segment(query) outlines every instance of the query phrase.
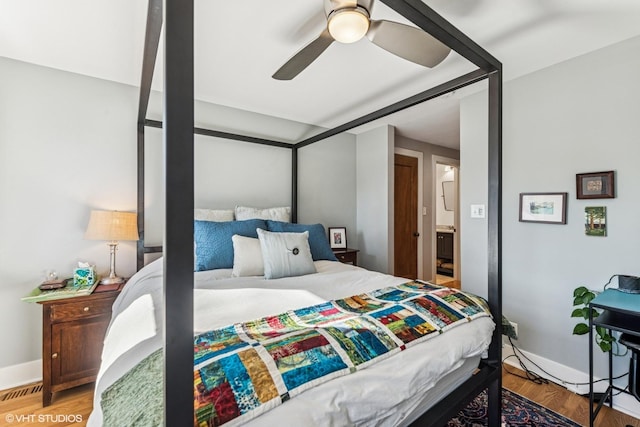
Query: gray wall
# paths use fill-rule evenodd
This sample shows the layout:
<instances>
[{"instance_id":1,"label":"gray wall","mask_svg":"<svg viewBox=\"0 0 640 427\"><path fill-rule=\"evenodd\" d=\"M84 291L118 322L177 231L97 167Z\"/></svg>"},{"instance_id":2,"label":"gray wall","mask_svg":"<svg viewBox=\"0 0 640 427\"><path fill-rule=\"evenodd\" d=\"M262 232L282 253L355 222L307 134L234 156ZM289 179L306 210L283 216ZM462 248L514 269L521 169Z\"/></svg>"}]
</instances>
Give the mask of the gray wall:
<instances>
[{"instance_id":1,"label":"gray wall","mask_svg":"<svg viewBox=\"0 0 640 427\"><path fill-rule=\"evenodd\" d=\"M108 267L109 255L105 242L82 240L91 209L135 210L135 175L136 93L134 88L0 58L0 261L0 342L4 343L0 356L0 368L41 358L41 306L19 300L41 282L45 270L54 269L67 277L79 260L96 262L102 272ZM129 276L135 269L134 242L123 242L118 250L118 273Z\"/></svg>"},{"instance_id":2,"label":"gray wall","mask_svg":"<svg viewBox=\"0 0 640 427\"><path fill-rule=\"evenodd\" d=\"M321 222L327 227L347 227L347 242L350 247L357 247L356 207L356 138L353 134L341 134L298 150L299 172L299 214L298 223L312 223Z\"/></svg>"},{"instance_id":3,"label":"gray wall","mask_svg":"<svg viewBox=\"0 0 640 427\"><path fill-rule=\"evenodd\" d=\"M393 171L394 147L394 129L390 126L383 126L357 136L357 157L356 161L357 179L357 248L362 251L359 256L359 264L365 268L386 273L393 274L393 232L394 228L393 213L394 175Z\"/></svg>"},{"instance_id":4,"label":"gray wall","mask_svg":"<svg viewBox=\"0 0 640 427\"><path fill-rule=\"evenodd\" d=\"M42 281L45 270L54 268L61 275L69 275L79 259L95 263L99 272L108 270L108 246L104 242L82 240L91 209L136 210L136 124L138 97L137 88L7 59L0 59L0 341L0 384L6 385L9 370L26 365L41 358L41 306L19 300ZM291 155L289 150L208 138L196 137L196 196L200 207L232 207L237 204L261 207L290 204ZM300 172L300 221L321 222L327 225L344 225L355 232L355 136L342 135L300 151L301 168L309 168ZM208 104L196 103L197 125L218 126L232 132L245 128L254 136L279 136L283 141L296 140L315 130L308 126ZM146 202L159 243L162 226L162 195L161 136L158 130L150 129L147 180L149 186ZM130 277L135 271L135 243L121 242L117 258L118 274ZM153 93L149 117L159 118L160 97ZM320 169L326 171L325 180L310 179L309 175ZM329 153L336 149L335 158Z\"/></svg>"},{"instance_id":5,"label":"gray wall","mask_svg":"<svg viewBox=\"0 0 640 427\"><path fill-rule=\"evenodd\" d=\"M617 273L640 275L640 224L638 220L640 139L640 38L636 38L562 63L507 83L504 88L503 249L504 313L519 325L520 338L517 343L522 349L583 372L588 372L588 344L586 336L571 335L575 319L570 318L573 289L581 285L600 291L611 275ZM471 203L486 203L486 92L463 99L461 111L461 191L463 236L462 251L462 284L467 289L482 293L486 282L486 221L470 219L466 213ZM568 217L566 225L523 223L518 221L518 204L520 192L568 192ZM616 199L577 200L575 186L576 173L616 170ZM585 206L606 206L608 237L589 237L584 234L584 210ZM595 373L606 377L604 357L598 357ZM626 360L616 358L616 373L627 370Z\"/></svg>"},{"instance_id":6,"label":"gray wall","mask_svg":"<svg viewBox=\"0 0 640 427\"><path fill-rule=\"evenodd\" d=\"M423 247L423 278L427 280L434 278L433 265L433 251L434 241L432 221L432 205L434 184L433 177L432 156L440 156L455 159L459 159L461 155L459 151L396 135L395 138L395 147L418 151L423 153L423 206L427 206L427 215L422 215L423 225L423 237L422 241Z\"/></svg>"}]
</instances>

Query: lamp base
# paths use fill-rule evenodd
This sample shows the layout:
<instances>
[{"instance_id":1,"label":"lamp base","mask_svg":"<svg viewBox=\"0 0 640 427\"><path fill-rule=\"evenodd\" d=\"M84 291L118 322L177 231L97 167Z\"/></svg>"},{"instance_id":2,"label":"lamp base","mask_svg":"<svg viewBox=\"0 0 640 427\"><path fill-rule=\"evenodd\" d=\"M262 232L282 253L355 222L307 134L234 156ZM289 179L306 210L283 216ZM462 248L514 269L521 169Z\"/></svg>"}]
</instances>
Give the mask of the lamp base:
<instances>
[{"instance_id":1,"label":"lamp base","mask_svg":"<svg viewBox=\"0 0 640 427\"><path fill-rule=\"evenodd\" d=\"M107 277L100 280L99 284L101 285L105 285L120 284L125 282L124 278L115 276L113 277Z\"/></svg>"}]
</instances>

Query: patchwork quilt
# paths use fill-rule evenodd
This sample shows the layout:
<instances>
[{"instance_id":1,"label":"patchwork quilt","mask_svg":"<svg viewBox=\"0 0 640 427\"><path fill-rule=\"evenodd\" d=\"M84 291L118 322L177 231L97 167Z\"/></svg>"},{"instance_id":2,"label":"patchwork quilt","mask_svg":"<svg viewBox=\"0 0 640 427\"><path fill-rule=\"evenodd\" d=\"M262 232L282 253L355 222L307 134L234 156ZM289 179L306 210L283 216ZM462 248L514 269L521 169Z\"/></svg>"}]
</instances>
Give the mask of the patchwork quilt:
<instances>
[{"instance_id":1,"label":"patchwork quilt","mask_svg":"<svg viewBox=\"0 0 640 427\"><path fill-rule=\"evenodd\" d=\"M244 422L269 410L310 388L336 377L347 375L423 341L443 333L451 328L479 317L490 316L489 309L481 298L453 289L442 287L419 281L407 283L254 320L199 334L194 339L194 425L203 427Z\"/></svg>"}]
</instances>

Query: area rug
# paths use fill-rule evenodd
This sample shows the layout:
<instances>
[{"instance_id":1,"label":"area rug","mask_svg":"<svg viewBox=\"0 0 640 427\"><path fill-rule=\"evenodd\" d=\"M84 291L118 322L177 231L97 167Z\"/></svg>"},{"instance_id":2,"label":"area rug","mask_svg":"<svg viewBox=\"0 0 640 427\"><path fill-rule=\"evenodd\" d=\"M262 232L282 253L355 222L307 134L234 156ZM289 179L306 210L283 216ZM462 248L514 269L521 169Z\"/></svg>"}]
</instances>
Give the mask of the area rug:
<instances>
[{"instance_id":1,"label":"area rug","mask_svg":"<svg viewBox=\"0 0 640 427\"><path fill-rule=\"evenodd\" d=\"M502 389L502 426L506 427L515 426L546 427L581 427L580 425L567 418L507 389ZM485 390L477 397L462 411L457 416L448 422L447 427L483 427L488 425L487 420L487 395Z\"/></svg>"}]
</instances>

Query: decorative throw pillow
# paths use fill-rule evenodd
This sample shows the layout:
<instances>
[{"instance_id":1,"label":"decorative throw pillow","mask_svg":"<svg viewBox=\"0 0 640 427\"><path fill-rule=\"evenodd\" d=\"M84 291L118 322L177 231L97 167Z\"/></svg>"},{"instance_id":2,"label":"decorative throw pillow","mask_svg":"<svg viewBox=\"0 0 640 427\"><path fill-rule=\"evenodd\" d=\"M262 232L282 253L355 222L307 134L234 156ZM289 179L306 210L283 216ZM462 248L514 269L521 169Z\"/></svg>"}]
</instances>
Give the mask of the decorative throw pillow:
<instances>
[{"instance_id":1,"label":"decorative throw pillow","mask_svg":"<svg viewBox=\"0 0 640 427\"><path fill-rule=\"evenodd\" d=\"M226 221L233 221L235 212L233 209L218 210L212 209L194 209L194 220L211 221L223 222Z\"/></svg>"},{"instance_id":2,"label":"decorative throw pillow","mask_svg":"<svg viewBox=\"0 0 640 427\"><path fill-rule=\"evenodd\" d=\"M235 211L235 216L237 220L258 219L273 220L286 222L290 222L291 211L290 207L257 208L241 206L236 206Z\"/></svg>"},{"instance_id":3,"label":"decorative throw pillow","mask_svg":"<svg viewBox=\"0 0 640 427\"><path fill-rule=\"evenodd\" d=\"M262 251L264 266L265 279L274 279L284 277L300 276L317 272L316 271L308 244L308 232L300 233L274 233L259 229L257 231Z\"/></svg>"},{"instance_id":4,"label":"decorative throw pillow","mask_svg":"<svg viewBox=\"0 0 640 427\"><path fill-rule=\"evenodd\" d=\"M324 226L321 224L299 224L277 221L267 220L267 230L274 232L291 232L300 233L305 231L309 231L309 244L312 256L314 261L323 260L338 261L333 251L330 246Z\"/></svg>"},{"instance_id":5,"label":"decorative throw pillow","mask_svg":"<svg viewBox=\"0 0 640 427\"><path fill-rule=\"evenodd\" d=\"M195 271L200 271L227 268L233 268L234 255L232 237L234 235L257 238L256 228L266 229L266 221L259 219L252 220L221 222L204 221L194 220L194 227L195 251L196 255L195 264Z\"/></svg>"},{"instance_id":6,"label":"decorative throw pillow","mask_svg":"<svg viewBox=\"0 0 640 427\"><path fill-rule=\"evenodd\" d=\"M238 235L233 235L232 239L234 251L234 256L232 276L234 277L257 276L264 276L264 267L261 247L259 239L255 238L246 237Z\"/></svg>"}]
</instances>

